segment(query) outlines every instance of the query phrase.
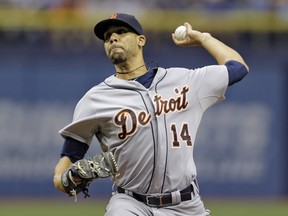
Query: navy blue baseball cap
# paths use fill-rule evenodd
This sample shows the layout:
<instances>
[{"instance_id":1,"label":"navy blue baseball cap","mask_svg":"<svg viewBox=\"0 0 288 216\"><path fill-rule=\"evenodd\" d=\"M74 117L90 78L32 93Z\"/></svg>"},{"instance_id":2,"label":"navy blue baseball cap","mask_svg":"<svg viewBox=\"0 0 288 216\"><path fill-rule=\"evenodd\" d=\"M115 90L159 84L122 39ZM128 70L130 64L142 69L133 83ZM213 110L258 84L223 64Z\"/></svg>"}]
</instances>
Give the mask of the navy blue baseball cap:
<instances>
[{"instance_id":1,"label":"navy blue baseball cap","mask_svg":"<svg viewBox=\"0 0 288 216\"><path fill-rule=\"evenodd\" d=\"M141 25L133 15L131 15L123 13L115 13L112 15L107 19L100 21L94 28L94 32L97 37L102 40L104 40L104 34L110 26L114 25L117 26L125 26L129 28L134 32L139 35L143 35L143 33L144 33Z\"/></svg>"}]
</instances>

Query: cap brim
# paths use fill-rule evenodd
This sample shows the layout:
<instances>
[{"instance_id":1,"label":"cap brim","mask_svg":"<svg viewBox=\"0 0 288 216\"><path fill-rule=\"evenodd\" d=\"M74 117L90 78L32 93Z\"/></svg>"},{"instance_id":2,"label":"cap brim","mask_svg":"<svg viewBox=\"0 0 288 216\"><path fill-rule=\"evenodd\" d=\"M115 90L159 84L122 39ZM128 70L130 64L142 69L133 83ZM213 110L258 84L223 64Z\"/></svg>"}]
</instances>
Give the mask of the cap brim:
<instances>
[{"instance_id":1,"label":"cap brim","mask_svg":"<svg viewBox=\"0 0 288 216\"><path fill-rule=\"evenodd\" d=\"M104 40L104 34L110 26L114 26L112 25L119 26L125 26L130 28L136 32L134 33L137 33L135 29L125 22L120 20L114 19L107 19L98 23L94 28L94 32L97 37L102 40Z\"/></svg>"}]
</instances>

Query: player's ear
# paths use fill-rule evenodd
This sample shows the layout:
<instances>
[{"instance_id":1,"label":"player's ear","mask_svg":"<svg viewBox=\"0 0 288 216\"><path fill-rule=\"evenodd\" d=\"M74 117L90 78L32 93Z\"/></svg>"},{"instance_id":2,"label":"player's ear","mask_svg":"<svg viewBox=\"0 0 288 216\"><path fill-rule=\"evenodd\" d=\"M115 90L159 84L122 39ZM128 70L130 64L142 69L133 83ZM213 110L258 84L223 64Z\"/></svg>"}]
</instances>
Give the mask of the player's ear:
<instances>
[{"instance_id":1,"label":"player's ear","mask_svg":"<svg viewBox=\"0 0 288 216\"><path fill-rule=\"evenodd\" d=\"M144 47L144 46L146 42L146 37L144 35L140 35L136 38L138 38L138 45L142 47Z\"/></svg>"}]
</instances>

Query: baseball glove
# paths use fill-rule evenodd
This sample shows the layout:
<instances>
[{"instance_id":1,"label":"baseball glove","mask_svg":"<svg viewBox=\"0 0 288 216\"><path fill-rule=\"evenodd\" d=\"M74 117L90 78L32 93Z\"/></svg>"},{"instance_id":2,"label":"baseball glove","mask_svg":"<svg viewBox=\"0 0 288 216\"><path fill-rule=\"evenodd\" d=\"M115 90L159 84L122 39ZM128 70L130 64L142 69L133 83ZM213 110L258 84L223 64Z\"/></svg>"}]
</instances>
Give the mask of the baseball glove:
<instances>
[{"instance_id":1,"label":"baseball glove","mask_svg":"<svg viewBox=\"0 0 288 216\"><path fill-rule=\"evenodd\" d=\"M104 152L89 158L79 160L73 164L73 165L63 172L61 179L62 185L65 190L70 196L74 196L76 202L76 195L81 192L85 193L85 199L88 195L89 198L88 189L90 184L94 179L101 178L106 178L112 176L116 178L118 174L118 167L116 161L112 152Z\"/></svg>"}]
</instances>

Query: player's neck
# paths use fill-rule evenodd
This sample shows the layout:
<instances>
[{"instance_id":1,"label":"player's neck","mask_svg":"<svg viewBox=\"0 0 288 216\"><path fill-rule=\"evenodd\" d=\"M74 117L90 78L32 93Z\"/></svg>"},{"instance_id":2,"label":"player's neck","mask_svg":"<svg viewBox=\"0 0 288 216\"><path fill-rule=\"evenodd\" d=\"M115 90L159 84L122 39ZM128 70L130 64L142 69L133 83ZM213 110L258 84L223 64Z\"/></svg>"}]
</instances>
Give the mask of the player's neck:
<instances>
[{"instance_id":1,"label":"player's neck","mask_svg":"<svg viewBox=\"0 0 288 216\"><path fill-rule=\"evenodd\" d=\"M133 79L138 77L141 76L147 72L147 68L145 63L144 63L140 65L135 67L116 67L116 77L127 80Z\"/></svg>"}]
</instances>

